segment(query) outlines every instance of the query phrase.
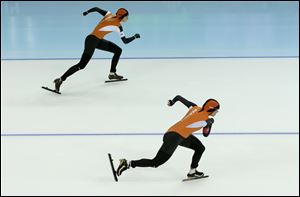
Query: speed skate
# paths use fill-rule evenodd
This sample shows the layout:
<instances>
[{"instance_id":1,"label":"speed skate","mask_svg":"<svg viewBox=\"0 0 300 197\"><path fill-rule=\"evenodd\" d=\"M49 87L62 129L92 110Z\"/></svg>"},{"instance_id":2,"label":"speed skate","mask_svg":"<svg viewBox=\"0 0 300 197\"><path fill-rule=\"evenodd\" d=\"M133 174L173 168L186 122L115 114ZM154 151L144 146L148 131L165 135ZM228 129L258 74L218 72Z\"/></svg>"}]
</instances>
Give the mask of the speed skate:
<instances>
[{"instance_id":1,"label":"speed skate","mask_svg":"<svg viewBox=\"0 0 300 197\"><path fill-rule=\"evenodd\" d=\"M202 176L196 177L192 177L184 179L181 181L183 182L195 180L206 178L210 177L208 176L210 175L204 175Z\"/></svg>"}]
</instances>

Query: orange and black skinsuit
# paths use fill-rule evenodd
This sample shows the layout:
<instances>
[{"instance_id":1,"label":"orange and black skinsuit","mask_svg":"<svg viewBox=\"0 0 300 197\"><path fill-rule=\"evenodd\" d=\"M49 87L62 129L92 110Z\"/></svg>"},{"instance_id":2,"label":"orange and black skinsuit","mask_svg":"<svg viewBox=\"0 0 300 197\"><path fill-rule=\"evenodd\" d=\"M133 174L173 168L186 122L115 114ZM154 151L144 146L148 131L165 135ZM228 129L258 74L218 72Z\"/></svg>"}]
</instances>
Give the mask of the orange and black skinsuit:
<instances>
[{"instance_id":1,"label":"orange and black skinsuit","mask_svg":"<svg viewBox=\"0 0 300 197\"><path fill-rule=\"evenodd\" d=\"M182 146L194 150L191 164L191 168L197 168L202 155L205 149L204 145L200 141L197 137L195 137L192 133L202 128L207 126L211 126L212 122L210 122L209 115L207 111L202 110L202 108L193 103L178 95L174 99L170 100L172 103L172 105L178 101L182 102L185 106L189 108L188 113L178 122L168 129L163 138L163 143L155 157L152 159L147 159L133 160L129 163L131 167L157 167L161 165L167 161L172 155L178 146Z\"/></svg>"},{"instance_id":2,"label":"orange and black skinsuit","mask_svg":"<svg viewBox=\"0 0 300 197\"><path fill-rule=\"evenodd\" d=\"M95 7L83 13L84 16L92 12L97 12L103 16L103 18L95 28L91 34L86 37L85 42L84 51L81 58L80 62L70 68L61 76L61 80L64 81L70 76L79 70L84 69L92 57L94 52L96 48L99 49L110 52L114 54L112 60L111 65L110 72L116 72L116 67L122 52L122 49L114 43L104 39L105 35L112 32L118 32L122 40L125 44L129 43L135 39L139 38L139 34L135 34L134 36L126 38L122 27L120 23L122 18L112 15L111 12L103 10L97 7ZM128 11L124 9L126 12Z\"/></svg>"}]
</instances>

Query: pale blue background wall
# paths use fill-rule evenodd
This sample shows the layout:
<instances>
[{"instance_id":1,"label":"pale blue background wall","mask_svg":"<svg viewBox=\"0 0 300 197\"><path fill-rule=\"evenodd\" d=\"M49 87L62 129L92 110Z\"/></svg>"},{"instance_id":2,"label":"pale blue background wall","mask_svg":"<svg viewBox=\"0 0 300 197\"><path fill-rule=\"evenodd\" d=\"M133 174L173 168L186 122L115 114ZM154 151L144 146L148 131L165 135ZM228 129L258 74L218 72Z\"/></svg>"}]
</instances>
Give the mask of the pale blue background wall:
<instances>
[{"instance_id":1,"label":"pale blue background wall","mask_svg":"<svg viewBox=\"0 0 300 197\"><path fill-rule=\"evenodd\" d=\"M102 16L94 12L86 17L82 16L83 11L96 6L115 12L118 7L126 7L130 13L129 21L123 25L126 35L130 36L136 33L140 33L142 38L125 46L121 41L117 33L113 33L105 38L115 42L123 48L122 58L173 57L233 57L256 56L260 57L269 56L298 56L299 50L299 2L289 2L183 2L179 1L159 2L104 2L96 1L62 2L58 1L24 2L19 1L11 2L1 1L1 59L28 59L51 58L80 58L85 37L91 32ZM97 51L93 57L102 58L112 57L110 53Z\"/></svg>"}]
</instances>

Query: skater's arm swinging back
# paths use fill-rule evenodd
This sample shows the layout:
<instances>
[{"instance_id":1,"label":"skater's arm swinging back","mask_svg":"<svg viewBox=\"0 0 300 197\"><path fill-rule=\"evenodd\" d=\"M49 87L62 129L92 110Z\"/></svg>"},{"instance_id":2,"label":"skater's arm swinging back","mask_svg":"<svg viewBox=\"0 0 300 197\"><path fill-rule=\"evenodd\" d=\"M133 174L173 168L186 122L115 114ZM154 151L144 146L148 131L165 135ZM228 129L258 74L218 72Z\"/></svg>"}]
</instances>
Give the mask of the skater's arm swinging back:
<instances>
[{"instance_id":1,"label":"skater's arm swinging back","mask_svg":"<svg viewBox=\"0 0 300 197\"><path fill-rule=\"evenodd\" d=\"M105 16L106 15L108 11L100 9L101 8L95 7L93 8L92 8L82 14L85 16L90 13L93 12L97 12L103 16Z\"/></svg>"},{"instance_id":2,"label":"skater's arm swinging back","mask_svg":"<svg viewBox=\"0 0 300 197\"><path fill-rule=\"evenodd\" d=\"M190 108L192 105L192 107L197 106L196 104L187 100L181 96L179 95L178 95L173 98L173 99L168 101L168 105L170 106L174 105L177 101L179 101L185 105L186 107Z\"/></svg>"}]
</instances>

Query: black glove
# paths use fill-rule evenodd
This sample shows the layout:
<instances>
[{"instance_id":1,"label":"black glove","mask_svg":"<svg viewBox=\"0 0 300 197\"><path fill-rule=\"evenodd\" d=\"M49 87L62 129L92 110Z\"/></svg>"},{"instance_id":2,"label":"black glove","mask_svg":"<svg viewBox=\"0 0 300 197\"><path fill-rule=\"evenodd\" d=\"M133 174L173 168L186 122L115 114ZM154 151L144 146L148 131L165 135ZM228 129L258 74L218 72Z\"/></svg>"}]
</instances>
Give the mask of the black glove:
<instances>
[{"instance_id":1,"label":"black glove","mask_svg":"<svg viewBox=\"0 0 300 197\"><path fill-rule=\"evenodd\" d=\"M137 33L133 36L136 38L140 38L140 34Z\"/></svg>"},{"instance_id":2,"label":"black glove","mask_svg":"<svg viewBox=\"0 0 300 197\"><path fill-rule=\"evenodd\" d=\"M208 137L211 131L212 125L213 124L210 124L206 126L203 128L203 135L204 137Z\"/></svg>"},{"instance_id":3,"label":"black glove","mask_svg":"<svg viewBox=\"0 0 300 197\"><path fill-rule=\"evenodd\" d=\"M206 120L207 125L203 128L203 135L204 137L208 137L211 131L212 125L214 123L214 119L212 118L208 118L210 119Z\"/></svg>"},{"instance_id":4,"label":"black glove","mask_svg":"<svg viewBox=\"0 0 300 197\"><path fill-rule=\"evenodd\" d=\"M210 125L212 125L214 123L214 119L212 118L208 118L210 119L206 120L207 126Z\"/></svg>"},{"instance_id":5,"label":"black glove","mask_svg":"<svg viewBox=\"0 0 300 197\"><path fill-rule=\"evenodd\" d=\"M172 100L168 100L168 106L170 106L174 105L174 102Z\"/></svg>"},{"instance_id":6,"label":"black glove","mask_svg":"<svg viewBox=\"0 0 300 197\"><path fill-rule=\"evenodd\" d=\"M83 12L83 16L85 16L89 13L87 11L85 12Z\"/></svg>"}]
</instances>

